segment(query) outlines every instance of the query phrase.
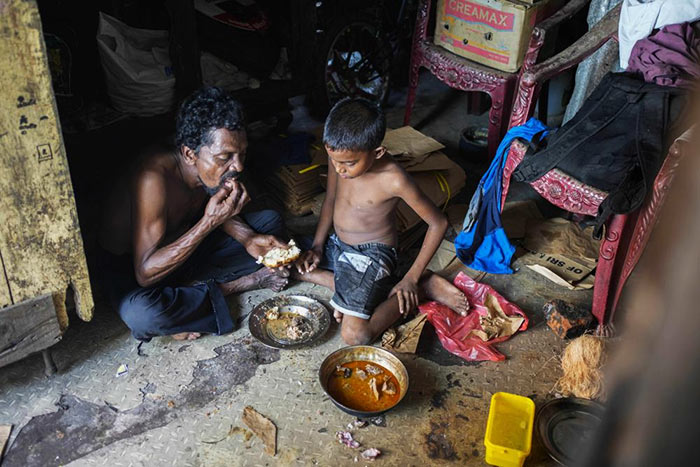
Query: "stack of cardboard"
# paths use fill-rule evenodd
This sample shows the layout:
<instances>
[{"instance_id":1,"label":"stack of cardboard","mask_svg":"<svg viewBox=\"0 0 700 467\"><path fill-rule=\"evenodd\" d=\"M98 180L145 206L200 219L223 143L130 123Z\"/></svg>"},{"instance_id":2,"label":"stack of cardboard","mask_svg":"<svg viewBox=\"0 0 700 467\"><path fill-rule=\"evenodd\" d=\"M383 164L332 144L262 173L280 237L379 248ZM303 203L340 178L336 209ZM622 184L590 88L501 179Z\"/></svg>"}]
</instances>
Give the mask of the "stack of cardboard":
<instances>
[{"instance_id":1,"label":"stack of cardboard","mask_svg":"<svg viewBox=\"0 0 700 467\"><path fill-rule=\"evenodd\" d=\"M323 190L319 180L320 167L312 165L292 165L279 167L267 181L271 193L276 200L281 203L285 210L295 215L303 215L311 212L314 204L314 197Z\"/></svg>"},{"instance_id":2,"label":"stack of cardboard","mask_svg":"<svg viewBox=\"0 0 700 467\"><path fill-rule=\"evenodd\" d=\"M383 143L389 153L411 174L422 191L440 208L444 210L451 199L464 188L466 176L464 170L440 151L445 146L411 127L403 127L398 129L388 131ZM420 218L405 202L401 201L398 206L397 211L398 226L399 232L407 231L420 223Z\"/></svg>"}]
</instances>

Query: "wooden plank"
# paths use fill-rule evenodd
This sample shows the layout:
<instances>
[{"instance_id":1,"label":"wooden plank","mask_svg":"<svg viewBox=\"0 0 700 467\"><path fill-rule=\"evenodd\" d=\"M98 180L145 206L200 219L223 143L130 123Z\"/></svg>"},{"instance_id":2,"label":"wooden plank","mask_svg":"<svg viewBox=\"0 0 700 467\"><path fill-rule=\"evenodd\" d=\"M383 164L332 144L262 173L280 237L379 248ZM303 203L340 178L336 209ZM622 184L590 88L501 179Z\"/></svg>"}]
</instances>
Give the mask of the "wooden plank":
<instances>
[{"instance_id":1,"label":"wooden plank","mask_svg":"<svg viewBox=\"0 0 700 467\"><path fill-rule=\"evenodd\" d=\"M61 338L61 332L52 295L48 294L42 296L0 309L0 367L4 366L21 359L31 354L45 349L57 343Z\"/></svg>"},{"instance_id":2,"label":"wooden plank","mask_svg":"<svg viewBox=\"0 0 700 467\"><path fill-rule=\"evenodd\" d=\"M90 320L94 307L71 181L54 98L37 4L34 0L7 0L0 3L0 247L12 299L16 303L48 293L55 294L56 309L62 329L67 326L68 320L65 308L65 293L69 285L74 289L78 315L85 320Z\"/></svg>"},{"instance_id":3,"label":"wooden plank","mask_svg":"<svg viewBox=\"0 0 700 467\"><path fill-rule=\"evenodd\" d=\"M13 425L0 425L0 462L1 464L4 449L7 442L9 438Z\"/></svg>"},{"instance_id":4,"label":"wooden plank","mask_svg":"<svg viewBox=\"0 0 700 467\"><path fill-rule=\"evenodd\" d=\"M13 303L12 298L10 291L8 278L5 273L4 262L0 251L0 267L2 267L2 271L0 275L0 308L7 306Z\"/></svg>"}]
</instances>

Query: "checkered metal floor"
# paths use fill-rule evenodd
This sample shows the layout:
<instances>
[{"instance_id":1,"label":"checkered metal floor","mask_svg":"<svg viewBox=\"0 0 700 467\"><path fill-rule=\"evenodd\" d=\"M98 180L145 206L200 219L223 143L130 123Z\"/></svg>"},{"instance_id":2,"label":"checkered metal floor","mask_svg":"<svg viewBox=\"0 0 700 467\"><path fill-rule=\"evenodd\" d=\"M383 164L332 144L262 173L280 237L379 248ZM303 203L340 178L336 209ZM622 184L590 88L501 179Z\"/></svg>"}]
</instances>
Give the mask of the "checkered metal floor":
<instances>
[{"instance_id":1,"label":"checkered metal floor","mask_svg":"<svg viewBox=\"0 0 700 467\"><path fill-rule=\"evenodd\" d=\"M317 370L324 357L342 345L337 326L333 325L325 341L312 349L274 352L271 363L262 363L229 387L214 388L215 394L194 402L198 362L216 361L218 348L233 353L257 346L249 337L245 319L237 331L227 336L209 336L188 343L160 337L143 346L139 356L135 342L119 319L108 310L99 309L92 323L73 322L63 340L52 349L60 373L50 378L44 376L41 355L35 355L0 370L0 424L15 425L4 465L96 465L127 466L180 465L185 466L364 465L359 452L335 442L335 431L344 430L354 418L338 410L324 394L317 380ZM426 465L432 463L454 463L460 465L484 465L483 437L490 395L501 390L531 396L538 402L545 401L559 373L557 359L563 344L542 324L519 335L498 347L509 357L505 362L468 365L455 357L437 358L422 356L402 356L412 378L409 393L401 404L386 415L386 425L351 429L363 447L378 447L383 453L376 465ZM43 433L25 457L16 455L25 428L32 418L61 411L62 396L72 396L95 410L116 414L115 422L94 439L84 433L81 439L70 439L78 433L62 422L52 429L51 420L41 421ZM265 453L261 441L250 434L241 420L242 409L249 405L273 420L278 428L278 454L273 458ZM240 295L229 302L239 320L257 303L272 295L269 291L259 291ZM286 292L311 294L327 301L330 295L322 288L299 283ZM549 464L545 456L534 452L528 461L530 465ZM163 420L146 430L141 423L155 416ZM158 404L171 414L145 410ZM128 365L128 374L116 376L119 365ZM84 421L89 428L94 420L88 417Z\"/></svg>"},{"instance_id":2,"label":"checkered metal floor","mask_svg":"<svg viewBox=\"0 0 700 467\"><path fill-rule=\"evenodd\" d=\"M334 432L345 429L355 419L337 409L325 395L317 381L317 370L324 357L343 345L334 323L324 341L310 350L268 351L250 338L244 317L255 305L273 294L268 291L245 293L230 300L232 312L242 322L234 333L224 336L208 336L192 342L178 342L168 338L157 338L137 351L137 343L113 311L98 305L93 322L85 323L74 317L64 339L51 349L60 372L50 378L45 377L41 354L0 369L0 424L14 425L2 467L66 465L77 466L187 466L366 465L359 452L336 442ZM377 447L383 455L371 464L391 466L455 465L485 465L483 441L490 396L499 390L530 396L539 404L546 400L560 372L557 358L565 344L534 318L531 328L498 347L507 357L506 362L469 364L443 350L430 327L426 326L417 356L401 356L409 371L411 382L408 394L401 404L386 415L386 426L371 426L351 430L363 448ZM414 112L414 122L425 121L420 130L447 144L447 154L459 154L457 137L470 118L464 112L467 94L457 94L425 74ZM552 285L523 269L513 276L490 276L482 278L533 316L552 291ZM265 454L261 441L247 430L241 419L242 409L249 404L278 426L278 454L274 457ZM405 96L392 94L387 114L389 127L401 126ZM284 293L309 293L327 302L330 294L322 288L299 283ZM554 465L536 443L525 465ZM468 170L468 182L475 185L482 170ZM574 300L582 297L560 289L560 298ZM121 363L129 367L125 375L115 376ZM439 118L429 118L439 101ZM302 218L297 222L309 224L313 229L314 219ZM485 170L488 161L471 161ZM304 119L295 114L295 124Z\"/></svg>"}]
</instances>

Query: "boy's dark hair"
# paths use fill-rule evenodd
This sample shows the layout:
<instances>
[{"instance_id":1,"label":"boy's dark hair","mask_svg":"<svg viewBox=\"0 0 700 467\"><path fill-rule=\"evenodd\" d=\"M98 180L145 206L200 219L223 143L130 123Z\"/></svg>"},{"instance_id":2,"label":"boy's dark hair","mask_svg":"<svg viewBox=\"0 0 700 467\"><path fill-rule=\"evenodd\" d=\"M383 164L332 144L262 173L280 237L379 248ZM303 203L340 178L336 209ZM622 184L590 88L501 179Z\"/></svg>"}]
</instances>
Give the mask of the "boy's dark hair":
<instances>
[{"instance_id":1,"label":"boy's dark hair","mask_svg":"<svg viewBox=\"0 0 700 467\"><path fill-rule=\"evenodd\" d=\"M324 144L333 150L372 151L380 146L385 135L386 127L386 120L384 112L379 105L366 99L358 98L345 98L333 106L325 122L323 138Z\"/></svg>"},{"instance_id":2,"label":"boy's dark hair","mask_svg":"<svg viewBox=\"0 0 700 467\"><path fill-rule=\"evenodd\" d=\"M188 97L181 105L177 116L175 141L177 148L186 146L198 153L202 146L211 144L211 133L218 129L225 128L232 131L242 130L244 126L244 117L241 105L233 98L220 88L211 86L206 86L201 88Z\"/></svg>"}]
</instances>

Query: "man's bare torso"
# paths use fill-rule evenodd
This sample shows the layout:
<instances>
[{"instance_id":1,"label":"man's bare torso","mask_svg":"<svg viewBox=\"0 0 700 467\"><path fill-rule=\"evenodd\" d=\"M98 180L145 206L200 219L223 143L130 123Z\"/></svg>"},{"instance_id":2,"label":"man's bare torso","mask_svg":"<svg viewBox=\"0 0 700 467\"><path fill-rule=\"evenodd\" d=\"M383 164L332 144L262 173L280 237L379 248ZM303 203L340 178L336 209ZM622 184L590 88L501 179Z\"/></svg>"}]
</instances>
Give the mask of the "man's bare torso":
<instances>
[{"instance_id":1,"label":"man's bare torso","mask_svg":"<svg viewBox=\"0 0 700 467\"><path fill-rule=\"evenodd\" d=\"M202 214L202 210L208 197L202 188L192 189L185 184L172 149L160 147L147 152L137 160L133 169L119 179L106 202L100 234L100 244L109 251L115 254L123 254L132 252L132 228L131 209L132 197L138 190L140 175L147 171L153 172L163 177L167 183L165 196L167 207L167 223L165 243L177 238L193 225Z\"/></svg>"},{"instance_id":2,"label":"man's bare torso","mask_svg":"<svg viewBox=\"0 0 700 467\"><path fill-rule=\"evenodd\" d=\"M345 179L338 177L337 182L333 222L335 231L341 241L351 245L357 245L367 243L381 243L393 246L397 245L395 210L399 199L388 192L395 174L400 168L394 161L387 157L377 161L368 172L354 179Z\"/></svg>"}]
</instances>

